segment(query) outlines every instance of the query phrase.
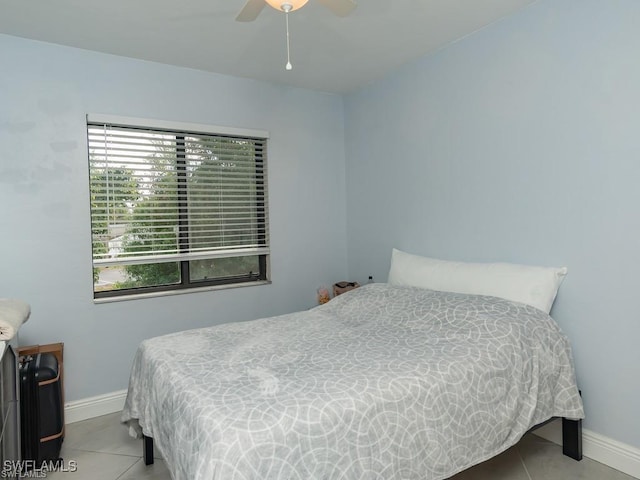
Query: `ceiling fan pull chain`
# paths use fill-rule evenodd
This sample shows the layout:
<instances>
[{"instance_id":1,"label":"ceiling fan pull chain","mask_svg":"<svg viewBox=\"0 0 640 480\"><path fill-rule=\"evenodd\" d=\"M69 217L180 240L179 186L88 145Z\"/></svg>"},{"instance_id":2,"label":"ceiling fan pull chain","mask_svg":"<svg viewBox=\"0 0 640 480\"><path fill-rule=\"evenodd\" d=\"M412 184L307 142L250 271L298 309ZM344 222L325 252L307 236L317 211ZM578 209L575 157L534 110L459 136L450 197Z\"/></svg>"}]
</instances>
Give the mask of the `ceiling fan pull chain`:
<instances>
[{"instance_id":1,"label":"ceiling fan pull chain","mask_svg":"<svg viewBox=\"0 0 640 480\"><path fill-rule=\"evenodd\" d=\"M286 29L287 51L287 59L286 70L292 70L292 65L290 61L290 45L289 24L289 12L285 10L286 25Z\"/></svg>"}]
</instances>

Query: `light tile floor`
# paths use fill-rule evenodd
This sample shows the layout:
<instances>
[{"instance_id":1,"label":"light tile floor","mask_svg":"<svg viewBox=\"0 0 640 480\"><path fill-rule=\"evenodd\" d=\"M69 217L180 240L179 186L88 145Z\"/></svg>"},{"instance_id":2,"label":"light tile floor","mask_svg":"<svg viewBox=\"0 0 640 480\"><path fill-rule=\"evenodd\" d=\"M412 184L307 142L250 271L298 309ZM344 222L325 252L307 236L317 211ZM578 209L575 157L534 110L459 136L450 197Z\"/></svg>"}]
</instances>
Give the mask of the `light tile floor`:
<instances>
[{"instance_id":1,"label":"light tile floor","mask_svg":"<svg viewBox=\"0 0 640 480\"><path fill-rule=\"evenodd\" d=\"M76 462L77 471L48 473L47 480L170 480L170 474L161 458L156 458L153 465L145 467L142 457L142 441L129 437L126 427L119 423L120 414L112 414L68 425L62 451L65 465L68 469L70 461ZM561 447L528 433L518 444L497 457L454 476L451 480L630 480L634 478L585 457L580 463L562 455Z\"/></svg>"}]
</instances>

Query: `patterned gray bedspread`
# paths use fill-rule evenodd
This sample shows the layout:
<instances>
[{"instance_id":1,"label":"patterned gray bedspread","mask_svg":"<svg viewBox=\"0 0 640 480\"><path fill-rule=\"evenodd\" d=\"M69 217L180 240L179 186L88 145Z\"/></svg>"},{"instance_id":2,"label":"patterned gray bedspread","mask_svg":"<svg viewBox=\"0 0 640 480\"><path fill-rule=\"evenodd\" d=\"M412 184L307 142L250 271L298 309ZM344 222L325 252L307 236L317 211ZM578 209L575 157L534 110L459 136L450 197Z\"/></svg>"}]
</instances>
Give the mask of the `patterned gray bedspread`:
<instances>
[{"instance_id":1,"label":"patterned gray bedspread","mask_svg":"<svg viewBox=\"0 0 640 480\"><path fill-rule=\"evenodd\" d=\"M133 364L122 421L137 421L146 435L153 437L175 480L190 480L443 479L499 453L516 443L529 428L553 416L583 418L583 409L576 385L569 343L554 320L535 308L491 297L447 293L375 283L349 292L313 310L276 317L181 332L142 341Z\"/></svg>"}]
</instances>

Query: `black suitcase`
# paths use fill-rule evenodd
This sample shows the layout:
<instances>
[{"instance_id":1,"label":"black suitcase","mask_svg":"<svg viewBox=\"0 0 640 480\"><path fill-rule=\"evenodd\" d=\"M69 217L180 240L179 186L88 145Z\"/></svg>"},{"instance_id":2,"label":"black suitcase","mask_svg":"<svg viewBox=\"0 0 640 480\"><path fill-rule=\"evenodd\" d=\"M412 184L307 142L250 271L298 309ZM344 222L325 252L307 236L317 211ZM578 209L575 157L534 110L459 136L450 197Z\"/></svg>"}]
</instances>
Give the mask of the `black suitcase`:
<instances>
[{"instance_id":1,"label":"black suitcase","mask_svg":"<svg viewBox=\"0 0 640 480\"><path fill-rule=\"evenodd\" d=\"M59 365L55 355L51 353L40 353L21 357L20 366L20 403L21 425L21 452L23 461L32 461L37 468L44 463L58 462L60 458L60 452L64 436L63 407Z\"/></svg>"}]
</instances>

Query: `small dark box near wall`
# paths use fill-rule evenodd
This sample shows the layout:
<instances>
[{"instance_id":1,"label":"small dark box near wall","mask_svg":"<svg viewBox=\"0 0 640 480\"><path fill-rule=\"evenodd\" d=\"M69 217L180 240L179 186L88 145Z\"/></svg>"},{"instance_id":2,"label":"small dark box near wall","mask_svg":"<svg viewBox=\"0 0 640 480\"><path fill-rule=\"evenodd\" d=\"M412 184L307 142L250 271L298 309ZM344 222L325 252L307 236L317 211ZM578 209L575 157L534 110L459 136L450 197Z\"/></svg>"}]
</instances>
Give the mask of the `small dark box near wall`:
<instances>
[{"instance_id":1,"label":"small dark box near wall","mask_svg":"<svg viewBox=\"0 0 640 480\"><path fill-rule=\"evenodd\" d=\"M352 282L343 281L336 283L333 285L333 289L334 297L351 290L359 287L360 286L358 282Z\"/></svg>"}]
</instances>

